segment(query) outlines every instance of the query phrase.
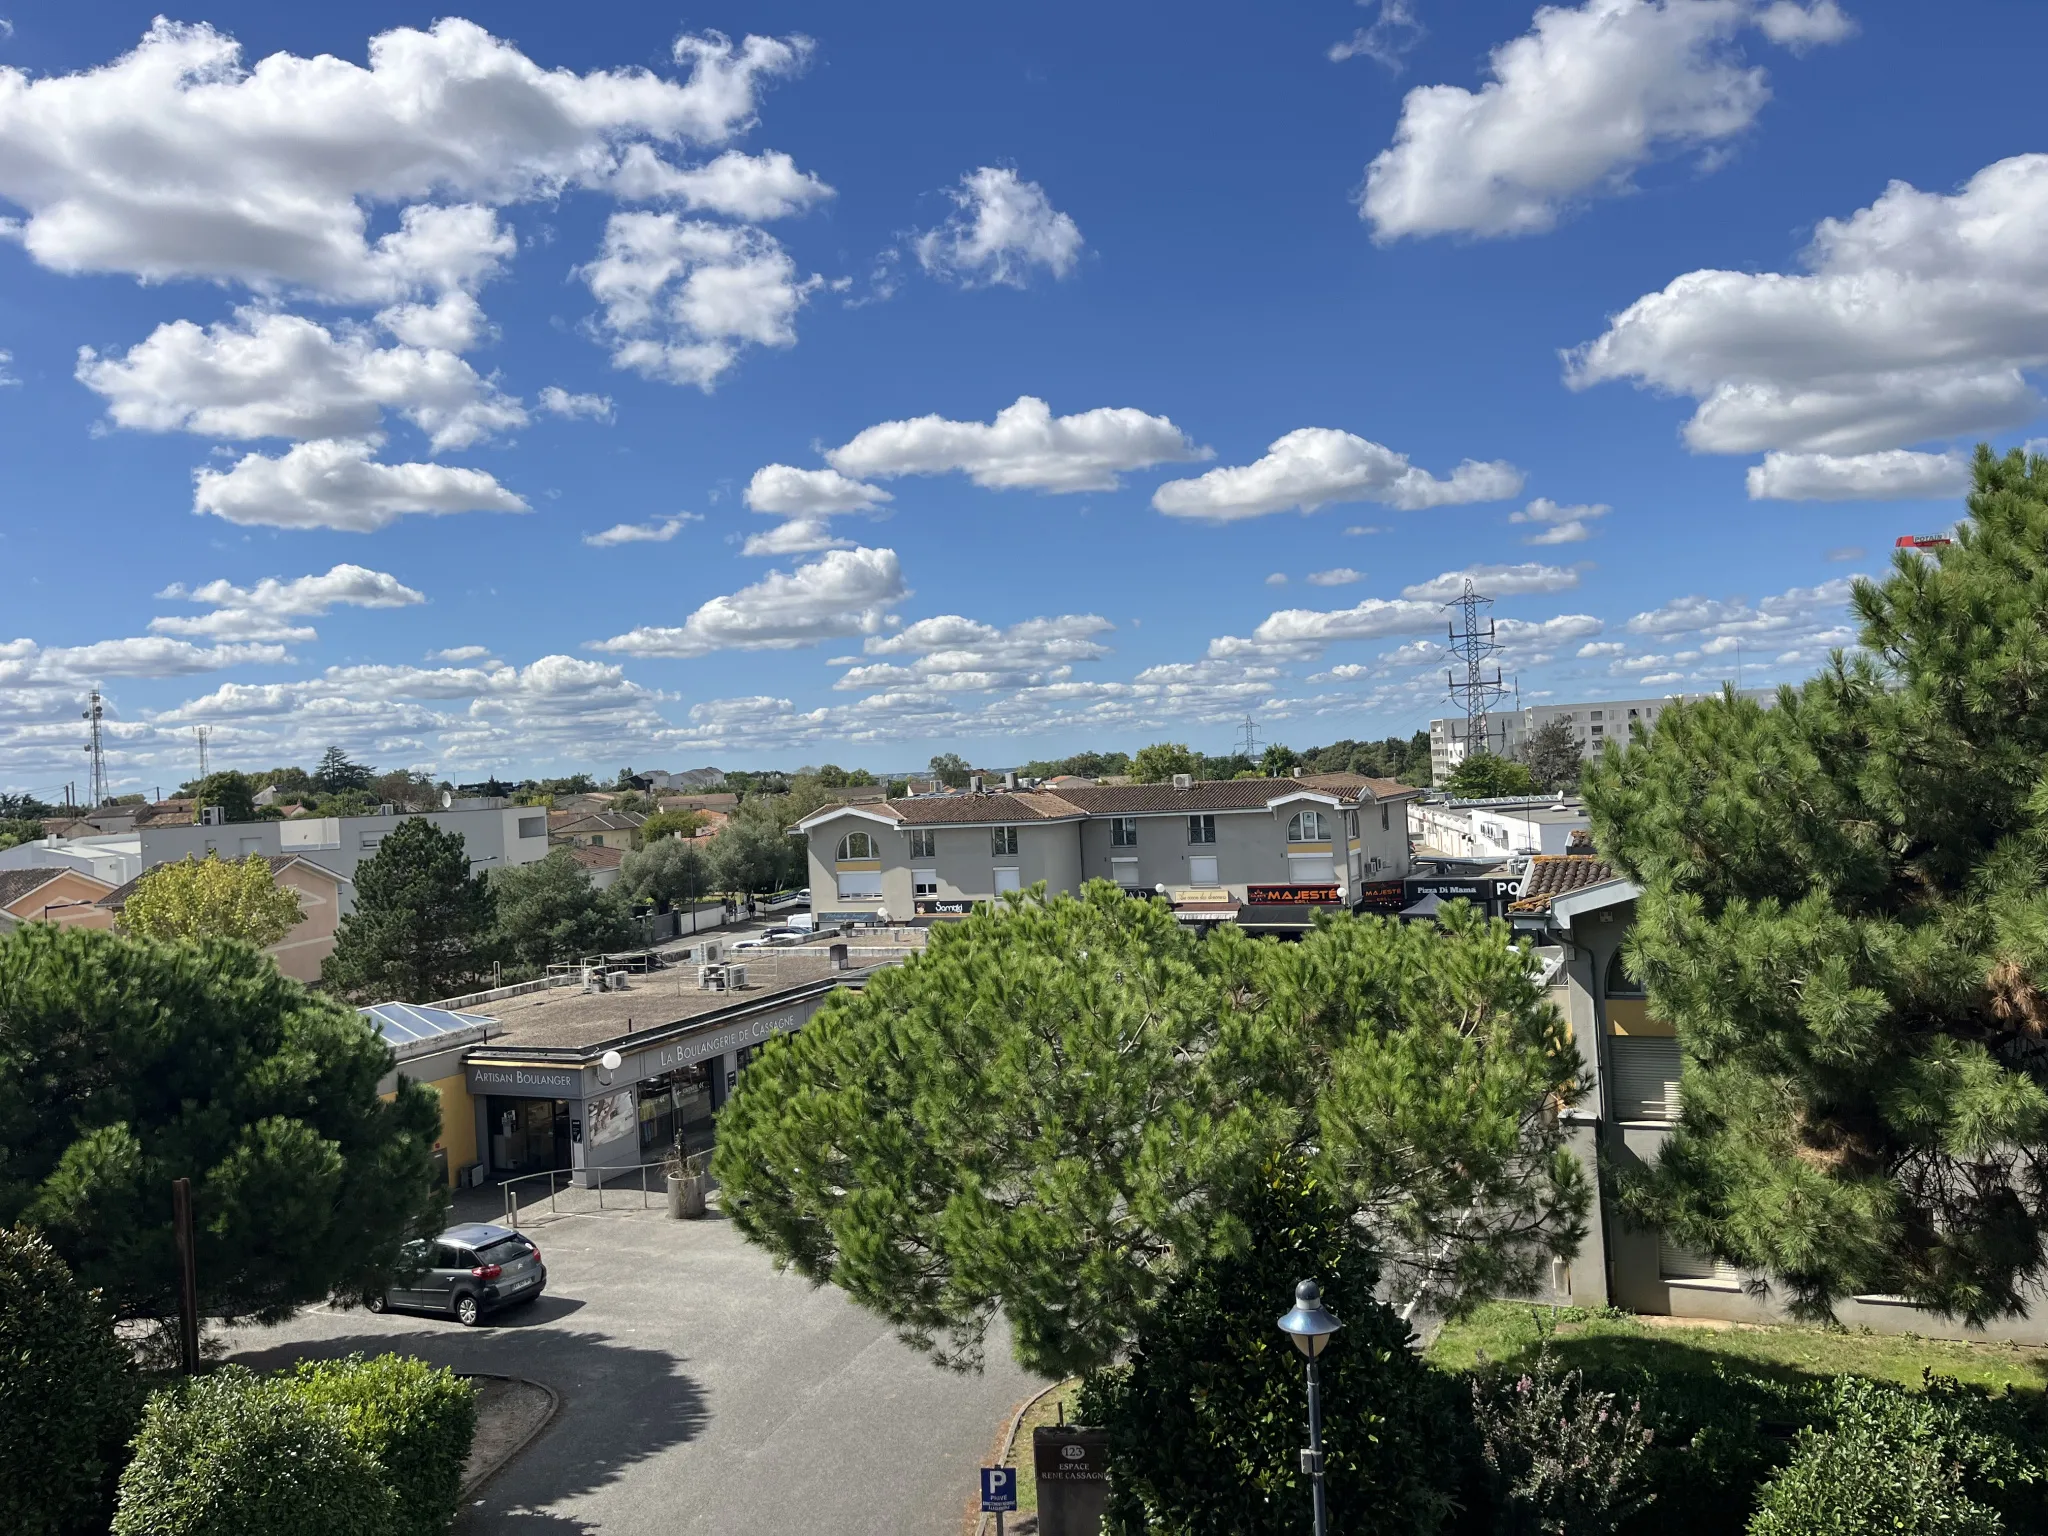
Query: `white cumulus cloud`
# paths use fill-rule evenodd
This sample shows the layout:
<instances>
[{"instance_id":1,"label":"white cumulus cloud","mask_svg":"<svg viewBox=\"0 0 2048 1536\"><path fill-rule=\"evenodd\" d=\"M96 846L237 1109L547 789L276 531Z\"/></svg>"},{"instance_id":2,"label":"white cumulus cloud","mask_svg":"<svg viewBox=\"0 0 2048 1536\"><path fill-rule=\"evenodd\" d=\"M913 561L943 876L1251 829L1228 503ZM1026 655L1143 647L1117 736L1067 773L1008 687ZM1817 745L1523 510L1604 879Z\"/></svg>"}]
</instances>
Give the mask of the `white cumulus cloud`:
<instances>
[{"instance_id":1,"label":"white cumulus cloud","mask_svg":"<svg viewBox=\"0 0 2048 1536\"><path fill-rule=\"evenodd\" d=\"M582 541L589 546L603 548L635 543L664 543L673 540L687 524L703 520L700 515L684 512L643 524L621 523L594 534L586 535Z\"/></svg>"},{"instance_id":2,"label":"white cumulus cloud","mask_svg":"<svg viewBox=\"0 0 2048 1536\"><path fill-rule=\"evenodd\" d=\"M1523 473L1508 463L1464 460L1447 479L1439 479L1411 464L1405 455L1348 432L1325 428L1299 428L1272 443L1264 456L1250 465L1218 467L1194 478L1166 482L1153 493L1152 506L1166 515L1227 522L1296 509L1307 513L1331 503L1372 501L1404 510L1504 499L1520 492Z\"/></svg>"},{"instance_id":3,"label":"white cumulus cloud","mask_svg":"<svg viewBox=\"0 0 2048 1536\"><path fill-rule=\"evenodd\" d=\"M1131 408L1100 408L1056 418L1044 400L1024 395L997 413L993 422L955 421L934 415L876 424L825 456L834 468L857 479L964 471L976 485L994 489L1030 488L1057 493L1116 489L1120 473L1164 463L1196 461L1209 456L1168 419Z\"/></svg>"},{"instance_id":4,"label":"white cumulus cloud","mask_svg":"<svg viewBox=\"0 0 2048 1536\"><path fill-rule=\"evenodd\" d=\"M108 417L119 427L151 431L181 431L226 439L358 437L377 430L384 409L396 410L426 433L434 451L465 448L488 436L524 426L528 418L519 401L503 394L452 350L403 345L382 347L360 329L339 334L297 315L246 309L205 329L187 320L165 323L124 354L101 357L90 348L80 349L77 378L108 401Z\"/></svg>"},{"instance_id":5,"label":"white cumulus cloud","mask_svg":"<svg viewBox=\"0 0 2048 1536\"><path fill-rule=\"evenodd\" d=\"M604 306L602 326L609 340L613 365L664 382L693 385L708 392L750 346L789 348L796 343L795 318L821 280L803 278L781 243L759 229L683 219L673 214L635 211L611 214L599 255L579 270L594 297Z\"/></svg>"},{"instance_id":6,"label":"white cumulus cloud","mask_svg":"<svg viewBox=\"0 0 2048 1536\"><path fill-rule=\"evenodd\" d=\"M1804 501L1954 499L1969 491L1972 481L1970 459L1964 454L1891 449L1856 455L1772 452L1745 473L1750 498Z\"/></svg>"},{"instance_id":7,"label":"white cumulus cloud","mask_svg":"<svg viewBox=\"0 0 2048 1536\"><path fill-rule=\"evenodd\" d=\"M1578 388L1621 379L1698 402L1683 437L1694 451L1713 453L1779 452L1852 458L2021 425L2038 415L2042 403L2026 372L2048 364L2048 155L2030 153L1980 169L1957 193L1932 193L1895 181L1876 201L1845 219L1823 219L1807 251L1803 273L1694 270L1626 307L1599 338L1567 354L1567 382ZM1827 477L1817 464L1766 469L1762 486ZM1843 474L1870 482L1904 474L1905 461L1878 461Z\"/></svg>"},{"instance_id":8,"label":"white cumulus cloud","mask_svg":"<svg viewBox=\"0 0 2048 1536\"><path fill-rule=\"evenodd\" d=\"M384 464L373 459L376 443L371 439L337 439L299 443L278 458L251 452L227 470L203 468L195 473L195 509L238 524L370 532L406 514L442 515L472 511L527 512L528 504L485 471L424 463Z\"/></svg>"},{"instance_id":9,"label":"white cumulus cloud","mask_svg":"<svg viewBox=\"0 0 2048 1536\"><path fill-rule=\"evenodd\" d=\"M1360 209L1380 241L1454 233L1496 238L1547 231L1574 203L1627 190L1633 173L1658 158L1697 149L1709 156L1749 127L1770 97L1764 72L1733 52L1736 37L1754 24L1773 40L1806 46L1838 39L1831 0L1806 8L1783 4L1759 15L1750 0L1587 0L1575 7L1543 6L1528 33L1492 50L1488 80L1475 91L1447 83L1418 88L1406 96L1393 143L1369 167Z\"/></svg>"},{"instance_id":10,"label":"white cumulus cloud","mask_svg":"<svg viewBox=\"0 0 2048 1536\"><path fill-rule=\"evenodd\" d=\"M638 656L693 657L728 649L792 649L826 639L879 633L888 608L909 595L895 551L887 549L835 550L790 572L773 571L759 583L705 602L676 627L645 626L594 644L595 649Z\"/></svg>"},{"instance_id":11,"label":"white cumulus cloud","mask_svg":"<svg viewBox=\"0 0 2048 1536\"><path fill-rule=\"evenodd\" d=\"M1771 41L1799 52L1811 46L1839 43L1856 34L1857 24L1841 7L1837 0L1814 0L1802 5L1793 0L1775 0L1758 12L1757 25Z\"/></svg>"},{"instance_id":12,"label":"white cumulus cloud","mask_svg":"<svg viewBox=\"0 0 2048 1536\"><path fill-rule=\"evenodd\" d=\"M159 599L205 605L213 611L200 615L157 617L149 627L158 633L224 640L308 641L316 637L314 629L291 621L325 614L337 605L387 610L423 604L426 596L389 574L345 562L320 575L308 575L289 580L269 576L246 588L222 578L192 588L176 582L157 594Z\"/></svg>"},{"instance_id":13,"label":"white cumulus cloud","mask_svg":"<svg viewBox=\"0 0 2048 1536\"><path fill-rule=\"evenodd\" d=\"M644 143L628 147L610 184L619 195L636 200L678 202L691 211L721 214L749 222L778 218L801 212L835 193L813 174L801 171L787 153L771 152L755 155L732 149L703 164L684 168L671 165Z\"/></svg>"},{"instance_id":14,"label":"white cumulus cloud","mask_svg":"<svg viewBox=\"0 0 2048 1536\"><path fill-rule=\"evenodd\" d=\"M1363 579L1363 573L1348 567L1338 567L1309 574L1305 579L1311 585L1328 587L1353 584Z\"/></svg>"},{"instance_id":15,"label":"white cumulus cloud","mask_svg":"<svg viewBox=\"0 0 2048 1536\"><path fill-rule=\"evenodd\" d=\"M1036 268L1048 271L1057 279L1073 271L1084 242L1075 220L1053 207L1040 184L1022 180L1013 168L981 167L966 174L948 193L957 212L938 228L917 235L913 248L926 272L969 286L996 284L1023 288Z\"/></svg>"},{"instance_id":16,"label":"white cumulus cloud","mask_svg":"<svg viewBox=\"0 0 2048 1536\"><path fill-rule=\"evenodd\" d=\"M782 464L768 464L755 472L743 495L750 509L767 514L819 517L840 513L869 510L893 500L888 491L852 478L833 469L804 469Z\"/></svg>"},{"instance_id":17,"label":"white cumulus cloud","mask_svg":"<svg viewBox=\"0 0 2048 1536\"><path fill-rule=\"evenodd\" d=\"M766 532L750 534L743 543L742 555L757 557L773 557L821 552L827 550L856 548L854 541L835 536L825 517L790 517Z\"/></svg>"},{"instance_id":18,"label":"white cumulus cloud","mask_svg":"<svg viewBox=\"0 0 2048 1536\"><path fill-rule=\"evenodd\" d=\"M279 52L245 66L236 41L211 27L157 20L132 52L97 68L39 78L0 68L0 196L26 210L18 237L34 261L58 271L120 271L154 282L189 276L303 291L350 301L389 301L423 287L465 286L479 280L507 251L489 206L613 184L631 147L717 145L753 124L759 87L802 67L810 48L804 40L684 35L674 50L688 77L670 81L642 69L548 70L471 22L448 17L426 31L400 27L370 38L367 68L329 53L307 58ZM368 209L399 205L407 216L396 234L368 239Z\"/></svg>"},{"instance_id":19,"label":"white cumulus cloud","mask_svg":"<svg viewBox=\"0 0 2048 1536\"><path fill-rule=\"evenodd\" d=\"M1549 593L1577 587L1579 580L1578 571L1567 568L1527 562L1513 565L1476 565L1444 573L1427 581L1403 588L1403 598L1447 601L1460 596L1468 580L1483 595L1496 598L1531 593Z\"/></svg>"},{"instance_id":20,"label":"white cumulus cloud","mask_svg":"<svg viewBox=\"0 0 2048 1536\"><path fill-rule=\"evenodd\" d=\"M1539 525L1537 531L1525 537L1524 543L1540 546L1582 542L1590 536L1592 522L1609 514L1611 507L1605 504L1562 505L1548 498L1535 498L1524 509L1510 514L1510 523Z\"/></svg>"},{"instance_id":21,"label":"white cumulus cloud","mask_svg":"<svg viewBox=\"0 0 2048 1536\"><path fill-rule=\"evenodd\" d=\"M1100 615L1069 615L1032 619L1002 629L955 614L920 620L889 635L867 639L863 648L868 655L902 659L854 666L833 685L840 690L886 689L954 693L979 692L1064 681L1074 663L1097 659L1110 652L1097 638L1114 627Z\"/></svg>"},{"instance_id":22,"label":"white cumulus cloud","mask_svg":"<svg viewBox=\"0 0 2048 1536\"><path fill-rule=\"evenodd\" d=\"M593 393L573 393L553 385L542 387L537 396L540 407L551 414L568 419L613 420L614 404L610 397Z\"/></svg>"}]
</instances>

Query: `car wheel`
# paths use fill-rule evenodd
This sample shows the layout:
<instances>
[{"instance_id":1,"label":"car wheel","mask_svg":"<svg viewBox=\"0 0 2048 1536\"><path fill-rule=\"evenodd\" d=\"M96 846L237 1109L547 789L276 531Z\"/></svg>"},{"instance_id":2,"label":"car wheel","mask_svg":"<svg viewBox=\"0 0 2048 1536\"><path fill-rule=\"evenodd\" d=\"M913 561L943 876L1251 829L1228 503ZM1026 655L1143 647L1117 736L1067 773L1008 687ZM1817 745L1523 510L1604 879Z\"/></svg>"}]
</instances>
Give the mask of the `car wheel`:
<instances>
[{"instance_id":1,"label":"car wheel","mask_svg":"<svg viewBox=\"0 0 2048 1536\"><path fill-rule=\"evenodd\" d=\"M382 1293L371 1295L365 1298L364 1303L366 1310L374 1314L383 1314L387 1309L387 1299Z\"/></svg>"},{"instance_id":2,"label":"car wheel","mask_svg":"<svg viewBox=\"0 0 2048 1536\"><path fill-rule=\"evenodd\" d=\"M474 1294L464 1293L455 1299L453 1313L456 1320L465 1327L476 1327L483 1317L480 1302Z\"/></svg>"}]
</instances>

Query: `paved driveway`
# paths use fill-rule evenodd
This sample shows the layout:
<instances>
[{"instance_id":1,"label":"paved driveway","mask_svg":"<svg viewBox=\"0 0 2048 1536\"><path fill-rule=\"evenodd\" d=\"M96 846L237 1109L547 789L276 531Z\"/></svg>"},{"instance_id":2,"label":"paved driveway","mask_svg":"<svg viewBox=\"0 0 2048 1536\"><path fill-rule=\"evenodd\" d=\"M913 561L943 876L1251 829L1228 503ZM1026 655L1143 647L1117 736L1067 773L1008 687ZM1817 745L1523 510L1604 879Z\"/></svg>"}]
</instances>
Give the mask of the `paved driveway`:
<instances>
[{"instance_id":1,"label":"paved driveway","mask_svg":"<svg viewBox=\"0 0 2048 1536\"><path fill-rule=\"evenodd\" d=\"M553 1426L483 1490L459 1527L473 1536L647 1536L692 1533L750 1536L821 1530L843 1536L955 1535L1005 1413L1040 1385L1010 1361L1006 1339L994 1340L984 1375L954 1375L935 1366L838 1293L777 1272L721 1218L675 1223L656 1211L566 1217L528 1227L550 1267L548 1295L475 1331L429 1317L313 1309L278 1327L238 1330L229 1340L233 1358L264 1367L303 1357L399 1349L460 1370L524 1376L551 1385L564 1400Z\"/></svg>"}]
</instances>

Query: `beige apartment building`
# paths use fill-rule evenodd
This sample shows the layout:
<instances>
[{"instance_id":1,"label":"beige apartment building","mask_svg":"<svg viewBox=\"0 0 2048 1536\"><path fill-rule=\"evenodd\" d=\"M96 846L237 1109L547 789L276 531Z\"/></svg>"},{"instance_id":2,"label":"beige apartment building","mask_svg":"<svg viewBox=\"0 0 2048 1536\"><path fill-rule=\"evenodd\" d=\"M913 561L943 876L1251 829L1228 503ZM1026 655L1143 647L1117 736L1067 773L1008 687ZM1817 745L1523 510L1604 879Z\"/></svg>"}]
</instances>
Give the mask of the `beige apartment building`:
<instances>
[{"instance_id":1,"label":"beige apartment building","mask_svg":"<svg viewBox=\"0 0 2048 1536\"><path fill-rule=\"evenodd\" d=\"M1663 712L1673 704L1708 696L1693 692L1647 698L1530 705L1522 708L1497 710L1488 716L1487 748L1498 755L1519 759L1529 737L1554 720L1563 720L1573 728L1583 761L1594 760L1607 740L1628 744L1633 725L1650 732ZM1442 787L1471 750L1467 722L1462 716L1430 721L1432 784ZM1774 689L1745 689L1741 696L1767 705L1775 701Z\"/></svg>"},{"instance_id":2,"label":"beige apartment building","mask_svg":"<svg viewBox=\"0 0 2048 1536\"><path fill-rule=\"evenodd\" d=\"M1409 871L1408 807L1422 791L1394 782L1347 774L1316 774L1294 778L1196 782L1184 776L1169 783L934 795L824 808L798 824L809 843L813 910L821 921L898 921L966 913L974 903L1042 882L1053 892L1076 892L1086 880L1109 880L1134 895L1165 896L1189 921L1230 921L1274 931L1304 928L1315 909L1387 905Z\"/></svg>"}]
</instances>

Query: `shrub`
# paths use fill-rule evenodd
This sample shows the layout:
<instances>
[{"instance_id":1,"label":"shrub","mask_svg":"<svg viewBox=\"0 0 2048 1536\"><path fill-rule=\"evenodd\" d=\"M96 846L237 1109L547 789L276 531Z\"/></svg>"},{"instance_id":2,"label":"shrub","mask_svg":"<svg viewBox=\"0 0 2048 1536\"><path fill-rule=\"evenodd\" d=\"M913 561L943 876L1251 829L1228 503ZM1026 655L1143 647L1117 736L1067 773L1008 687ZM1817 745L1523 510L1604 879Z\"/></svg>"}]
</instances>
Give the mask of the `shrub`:
<instances>
[{"instance_id":1,"label":"shrub","mask_svg":"<svg viewBox=\"0 0 2048 1536\"><path fill-rule=\"evenodd\" d=\"M1833 1428L1802 1430L1792 1462L1769 1482L1749 1528L1750 1536L1995 1536L2006 1529L1998 1511L1970 1496L1956 1438L1962 1422L1950 1403L1920 1399L1855 1377L1838 1380L1832 1405ZM1980 1444L1973 1449L1978 1456L1996 1449Z\"/></svg>"},{"instance_id":2,"label":"shrub","mask_svg":"<svg viewBox=\"0 0 2048 1536\"><path fill-rule=\"evenodd\" d=\"M114 1483L140 1403L139 1386L98 1293L83 1288L44 1238L28 1230L0 1228L0 1441L14 1470L0 1477L0 1530L15 1536L67 1536L70 1532L105 1528Z\"/></svg>"},{"instance_id":3,"label":"shrub","mask_svg":"<svg viewBox=\"0 0 2048 1536\"><path fill-rule=\"evenodd\" d=\"M377 1459L397 1505L391 1536L444 1536L456 1511L478 1414L474 1388L450 1370L436 1369L415 1358L389 1354L367 1359L358 1354L343 1360L300 1364L291 1386L308 1403L339 1411L351 1442Z\"/></svg>"},{"instance_id":4,"label":"shrub","mask_svg":"<svg viewBox=\"0 0 2048 1536\"><path fill-rule=\"evenodd\" d=\"M1321 1188L1299 1173L1275 1172L1245 1210L1251 1239L1242 1252L1201 1262L1177 1279L1141 1326L1127 1366L1089 1377L1077 1406L1078 1419L1110 1430L1110 1533L1169 1532L1182 1536L1295 1536L1308 1522L1312 1494L1298 1457L1307 1440L1303 1358L1274 1325L1302 1277L1314 1278L1343 1326L1320 1359L1327 1486L1334 1528L1350 1532L1421 1536L1441 1530L1451 1510L1470 1431L1453 1383L1426 1367L1409 1348L1409 1328L1373 1296L1378 1272L1371 1253Z\"/></svg>"},{"instance_id":5,"label":"shrub","mask_svg":"<svg viewBox=\"0 0 2048 1536\"><path fill-rule=\"evenodd\" d=\"M342 1411L307 1400L286 1380L258 1376L230 1365L203 1379L157 1392L148 1401L133 1458L120 1480L113 1536L372 1536L390 1529L395 1505L377 1460L351 1440Z\"/></svg>"},{"instance_id":6,"label":"shrub","mask_svg":"<svg viewBox=\"0 0 2048 1536\"><path fill-rule=\"evenodd\" d=\"M1559 1373L1546 1346L1531 1370L1515 1375L1482 1376L1472 1382L1474 1416L1482 1439L1481 1456L1495 1489L1495 1528L1506 1536L1540 1532L1545 1536L1606 1536L1655 1499L1641 1465L1655 1437L1644 1427L1640 1402L1586 1386L1580 1370Z\"/></svg>"}]
</instances>

